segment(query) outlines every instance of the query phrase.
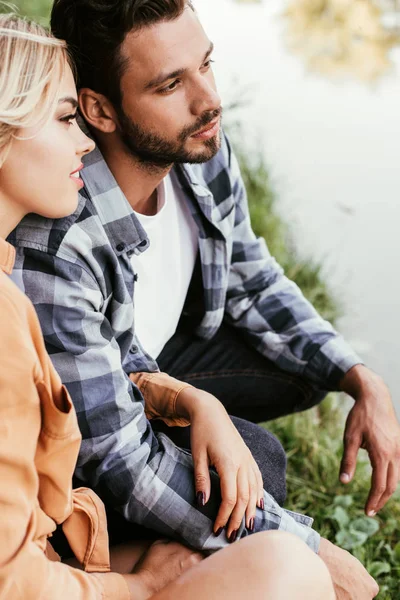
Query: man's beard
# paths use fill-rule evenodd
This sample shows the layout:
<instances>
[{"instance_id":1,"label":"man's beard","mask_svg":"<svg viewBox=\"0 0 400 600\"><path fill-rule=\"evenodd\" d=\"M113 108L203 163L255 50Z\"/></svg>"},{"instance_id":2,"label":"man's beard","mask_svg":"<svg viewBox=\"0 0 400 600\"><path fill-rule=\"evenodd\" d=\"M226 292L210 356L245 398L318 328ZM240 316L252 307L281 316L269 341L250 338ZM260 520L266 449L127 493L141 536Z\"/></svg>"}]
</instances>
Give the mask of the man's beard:
<instances>
[{"instance_id":1,"label":"man's beard","mask_svg":"<svg viewBox=\"0 0 400 600\"><path fill-rule=\"evenodd\" d=\"M147 132L134 122L120 109L118 116L121 139L128 150L140 162L142 166L149 170L166 168L176 163L185 163L198 164L206 162L215 156L220 148L221 142L219 134L203 142L203 151L191 152L185 149L185 144L189 137L204 128L223 113L221 108L203 114L194 125L184 128L178 137L177 141L170 141L157 134Z\"/></svg>"}]
</instances>

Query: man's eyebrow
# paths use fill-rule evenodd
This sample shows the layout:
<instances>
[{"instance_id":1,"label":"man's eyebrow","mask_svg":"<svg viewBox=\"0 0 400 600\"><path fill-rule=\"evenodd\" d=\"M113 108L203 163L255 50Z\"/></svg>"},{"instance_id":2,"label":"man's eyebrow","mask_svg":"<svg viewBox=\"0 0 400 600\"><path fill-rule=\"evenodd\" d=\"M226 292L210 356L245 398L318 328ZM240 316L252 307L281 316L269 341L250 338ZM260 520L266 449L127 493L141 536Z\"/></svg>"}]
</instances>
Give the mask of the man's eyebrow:
<instances>
[{"instance_id":1,"label":"man's eyebrow","mask_svg":"<svg viewBox=\"0 0 400 600\"><path fill-rule=\"evenodd\" d=\"M171 79L174 79L183 75L187 70L186 68L182 68L169 73L162 73L154 78L149 82L145 86L145 91L150 89L158 86ZM206 53L202 62L205 62L209 56L210 56L214 49L214 45L211 41L209 48Z\"/></svg>"},{"instance_id":2,"label":"man's eyebrow","mask_svg":"<svg viewBox=\"0 0 400 600\"><path fill-rule=\"evenodd\" d=\"M77 100L75 99L77 98L67 96L60 99L58 102L59 105L66 102L70 103L75 110L76 107L77 109L79 105Z\"/></svg>"}]
</instances>

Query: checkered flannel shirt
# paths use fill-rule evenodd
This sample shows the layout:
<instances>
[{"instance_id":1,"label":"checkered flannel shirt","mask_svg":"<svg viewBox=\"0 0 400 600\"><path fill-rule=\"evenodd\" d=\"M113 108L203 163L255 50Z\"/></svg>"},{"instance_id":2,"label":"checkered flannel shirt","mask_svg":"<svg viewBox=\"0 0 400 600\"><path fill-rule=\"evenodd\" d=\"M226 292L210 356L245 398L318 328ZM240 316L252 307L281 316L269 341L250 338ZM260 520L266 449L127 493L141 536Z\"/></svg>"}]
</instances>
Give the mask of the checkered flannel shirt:
<instances>
[{"instance_id":1,"label":"checkered flannel shirt","mask_svg":"<svg viewBox=\"0 0 400 600\"><path fill-rule=\"evenodd\" d=\"M76 471L77 477L95 490L129 520L157 530L161 535L176 536L194 548L216 551L227 543L224 532L217 538L212 533L212 525L218 509L218 501L198 510L195 502L192 459L189 453L176 447L164 434L155 434L145 416L142 395L128 377L131 372L152 372L158 369L156 361L145 352L135 334L134 296L135 280L130 257L146 250L150 241L97 149L86 157L82 177L86 186L81 192L77 211L68 217L53 221L29 214L8 239L18 249L13 279L34 303L40 320L48 352L74 402L83 439ZM199 231L199 244L204 290L205 312L197 333L204 338L212 338L224 318L243 331L255 348L282 368L307 377L325 388L335 388L345 372L360 361L330 325L320 318L295 285L287 279L268 251L264 241L256 238L251 228L245 191L237 163L225 137L220 152L206 164L175 166ZM265 492L265 510L257 509L255 530L282 529L298 535L317 552L320 537L311 528L312 519L283 509ZM218 498L219 488L217 475L212 472L214 496ZM248 534L243 522L238 537Z\"/></svg>"}]
</instances>

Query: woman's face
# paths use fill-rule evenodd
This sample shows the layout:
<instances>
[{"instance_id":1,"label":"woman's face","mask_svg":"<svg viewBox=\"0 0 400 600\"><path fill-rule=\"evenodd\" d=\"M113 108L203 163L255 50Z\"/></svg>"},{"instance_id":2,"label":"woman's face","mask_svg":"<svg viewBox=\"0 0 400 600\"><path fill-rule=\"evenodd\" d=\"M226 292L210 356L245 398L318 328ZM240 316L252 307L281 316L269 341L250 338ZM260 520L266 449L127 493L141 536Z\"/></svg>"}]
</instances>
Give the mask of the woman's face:
<instances>
[{"instance_id":1,"label":"woman's face","mask_svg":"<svg viewBox=\"0 0 400 600\"><path fill-rule=\"evenodd\" d=\"M16 222L28 213L35 213L48 218L60 218L74 212L78 202L78 190L84 185L78 171L83 167L82 160L83 155L93 150L94 144L80 129L76 122L77 94L74 79L70 67L68 66L60 88L58 102L55 112L46 124L38 127L21 129L17 137L30 139L14 139L10 151L0 170L0 197L5 201L9 211L15 211Z\"/></svg>"}]
</instances>

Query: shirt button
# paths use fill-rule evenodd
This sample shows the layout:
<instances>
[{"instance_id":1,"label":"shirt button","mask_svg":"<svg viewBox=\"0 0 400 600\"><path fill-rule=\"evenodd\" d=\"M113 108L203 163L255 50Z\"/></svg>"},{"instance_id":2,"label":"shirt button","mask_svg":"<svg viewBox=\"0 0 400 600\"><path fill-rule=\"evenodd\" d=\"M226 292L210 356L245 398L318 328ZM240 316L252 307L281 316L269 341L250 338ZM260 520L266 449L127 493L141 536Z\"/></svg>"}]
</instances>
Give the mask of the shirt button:
<instances>
[{"instance_id":1,"label":"shirt button","mask_svg":"<svg viewBox=\"0 0 400 600\"><path fill-rule=\"evenodd\" d=\"M135 345L133 345L130 349L130 353L132 354L136 354L138 351L138 347Z\"/></svg>"},{"instance_id":2,"label":"shirt button","mask_svg":"<svg viewBox=\"0 0 400 600\"><path fill-rule=\"evenodd\" d=\"M143 240L139 245L139 247L143 247L147 245L147 241L145 240Z\"/></svg>"},{"instance_id":3,"label":"shirt button","mask_svg":"<svg viewBox=\"0 0 400 600\"><path fill-rule=\"evenodd\" d=\"M122 252L125 248L125 244L124 243L121 243L117 244L116 248L118 252Z\"/></svg>"}]
</instances>

